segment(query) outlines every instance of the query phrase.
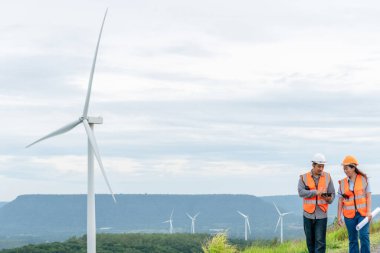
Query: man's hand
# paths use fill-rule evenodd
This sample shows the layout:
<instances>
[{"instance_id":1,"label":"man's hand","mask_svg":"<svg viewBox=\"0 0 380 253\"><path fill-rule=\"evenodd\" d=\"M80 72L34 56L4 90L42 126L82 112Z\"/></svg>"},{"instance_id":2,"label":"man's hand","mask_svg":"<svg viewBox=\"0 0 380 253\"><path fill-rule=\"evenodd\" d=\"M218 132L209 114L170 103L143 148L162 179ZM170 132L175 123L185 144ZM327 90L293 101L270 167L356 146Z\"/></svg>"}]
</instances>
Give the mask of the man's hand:
<instances>
[{"instance_id":1,"label":"man's hand","mask_svg":"<svg viewBox=\"0 0 380 253\"><path fill-rule=\"evenodd\" d=\"M328 196L325 197L323 196L320 197L323 198L326 202L330 202L332 200L332 196L328 197Z\"/></svg>"},{"instance_id":2,"label":"man's hand","mask_svg":"<svg viewBox=\"0 0 380 253\"><path fill-rule=\"evenodd\" d=\"M327 189L325 188L321 190L317 190L317 193L316 196L317 194L320 198L322 194L327 192Z\"/></svg>"}]
</instances>

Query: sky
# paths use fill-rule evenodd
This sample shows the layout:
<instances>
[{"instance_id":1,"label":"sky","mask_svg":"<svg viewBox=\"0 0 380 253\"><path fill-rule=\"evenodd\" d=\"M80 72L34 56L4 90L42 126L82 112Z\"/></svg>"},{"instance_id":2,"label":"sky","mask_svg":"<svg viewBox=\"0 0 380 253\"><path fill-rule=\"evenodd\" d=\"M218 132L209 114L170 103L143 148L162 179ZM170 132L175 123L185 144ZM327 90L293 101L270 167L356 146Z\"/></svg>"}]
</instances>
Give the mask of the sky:
<instances>
[{"instance_id":1,"label":"sky","mask_svg":"<svg viewBox=\"0 0 380 253\"><path fill-rule=\"evenodd\" d=\"M0 13L0 183L0 201L9 201L22 194L86 194L87 142L84 128L80 125L72 131L24 149L33 141L79 118L82 114L90 70L101 22L106 8L108 13L100 45L88 115L104 117L103 125L95 125L95 133L108 177L115 193L182 194L234 194L271 195L296 194L299 175L310 170L313 153L322 152L329 162L324 171L330 172L334 183L345 176L340 164L346 154L357 156L361 169L369 175L373 193L379 194L380 163L379 159L380 143L380 78L378 69L380 65L380 3L376 1L361 2L350 0L327 1L281 0L252 1L200 0L184 1L114 0L78 1L17 0L2 2ZM106 185L96 165L96 193L109 193Z\"/></svg>"}]
</instances>

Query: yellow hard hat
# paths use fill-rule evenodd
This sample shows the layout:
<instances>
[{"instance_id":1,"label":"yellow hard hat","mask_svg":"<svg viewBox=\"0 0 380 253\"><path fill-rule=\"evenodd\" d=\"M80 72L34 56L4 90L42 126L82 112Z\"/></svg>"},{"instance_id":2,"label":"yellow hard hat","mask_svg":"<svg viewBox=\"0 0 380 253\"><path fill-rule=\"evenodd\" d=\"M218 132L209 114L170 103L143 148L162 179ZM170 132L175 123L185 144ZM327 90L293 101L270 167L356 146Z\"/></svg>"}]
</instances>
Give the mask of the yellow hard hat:
<instances>
[{"instance_id":1,"label":"yellow hard hat","mask_svg":"<svg viewBox=\"0 0 380 253\"><path fill-rule=\"evenodd\" d=\"M355 164L356 166L359 165L358 161L355 157L351 155L347 155L343 160L342 165L344 165Z\"/></svg>"}]
</instances>

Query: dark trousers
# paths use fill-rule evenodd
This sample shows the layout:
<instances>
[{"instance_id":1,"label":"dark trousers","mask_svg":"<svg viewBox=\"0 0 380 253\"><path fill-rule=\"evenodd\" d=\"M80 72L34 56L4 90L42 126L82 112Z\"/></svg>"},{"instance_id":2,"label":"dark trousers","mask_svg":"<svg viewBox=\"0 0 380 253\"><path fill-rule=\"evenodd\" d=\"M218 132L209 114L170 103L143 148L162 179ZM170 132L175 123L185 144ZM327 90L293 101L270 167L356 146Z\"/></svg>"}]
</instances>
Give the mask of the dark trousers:
<instances>
[{"instance_id":1,"label":"dark trousers","mask_svg":"<svg viewBox=\"0 0 380 253\"><path fill-rule=\"evenodd\" d=\"M309 253L325 253L326 251L326 236L327 222L327 218L321 219L309 219L305 217L304 218L304 229L306 237L306 241Z\"/></svg>"}]
</instances>

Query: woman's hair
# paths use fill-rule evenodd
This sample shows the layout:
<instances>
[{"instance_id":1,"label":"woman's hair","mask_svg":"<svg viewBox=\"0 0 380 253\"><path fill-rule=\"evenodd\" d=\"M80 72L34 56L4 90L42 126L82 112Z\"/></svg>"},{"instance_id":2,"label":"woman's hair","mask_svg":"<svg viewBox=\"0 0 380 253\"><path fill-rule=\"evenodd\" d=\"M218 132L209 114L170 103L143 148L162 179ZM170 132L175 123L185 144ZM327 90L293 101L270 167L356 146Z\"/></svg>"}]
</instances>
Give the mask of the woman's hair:
<instances>
[{"instance_id":1,"label":"woman's hair","mask_svg":"<svg viewBox=\"0 0 380 253\"><path fill-rule=\"evenodd\" d=\"M362 176L367 180L368 180L368 178L366 174L360 170L355 166L355 171L356 173L361 175Z\"/></svg>"}]
</instances>

